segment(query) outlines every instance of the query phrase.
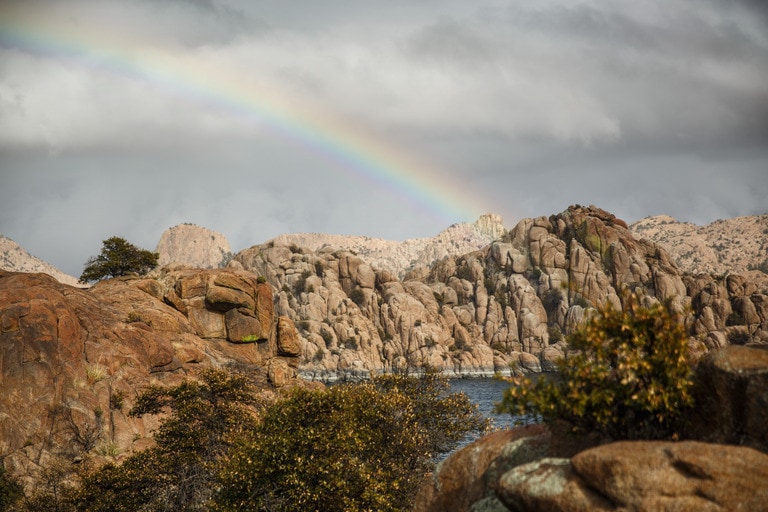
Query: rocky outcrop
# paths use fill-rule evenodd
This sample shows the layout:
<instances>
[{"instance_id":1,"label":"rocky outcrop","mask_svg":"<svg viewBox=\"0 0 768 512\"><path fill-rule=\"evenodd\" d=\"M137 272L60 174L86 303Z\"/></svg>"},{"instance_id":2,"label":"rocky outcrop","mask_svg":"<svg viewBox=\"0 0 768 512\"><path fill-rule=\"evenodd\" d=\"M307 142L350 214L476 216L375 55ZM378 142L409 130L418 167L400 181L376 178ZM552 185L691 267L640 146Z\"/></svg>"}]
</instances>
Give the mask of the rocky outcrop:
<instances>
[{"instance_id":1,"label":"rocky outcrop","mask_svg":"<svg viewBox=\"0 0 768 512\"><path fill-rule=\"evenodd\" d=\"M77 278L67 274L46 262L32 255L11 239L0 234L0 270L5 270L11 272L42 273L48 274L60 282L68 285L80 287L87 286L79 283Z\"/></svg>"},{"instance_id":2,"label":"rocky outcrop","mask_svg":"<svg viewBox=\"0 0 768 512\"><path fill-rule=\"evenodd\" d=\"M765 441L765 423L768 412L765 381L768 370L768 351L758 348L733 346L713 351L700 361L696 375L696 405L688 419L689 429L683 442L644 441L615 442L593 435L577 437L568 429L556 424L550 428L538 425L494 433L456 452L442 462L421 490L414 509L418 512L541 511L652 511L663 510L686 511L737 511L768 510L768 489L763 485L768 473L768 458Z\"/></svg>"},{"instance_id":3,"label":"rocky outcrop","mask_svg":"<svg viewBox=\"0 0 768 512\"><path fill-rule=\"evenodd\" d=\"M74 458L87 451L91 455L127 453L146 444L143 440L157 427L157 418L132 418L127 415L138 392L151 383L174 385L201 368L234 365L249 372L267 388L297 383L296 332L289 320L281 321L274 314L272 289L247 272L221 269L204 270L168 269L154 278L111 279L84 290L64 285L44 274L11 273L0 270L0 457L11 474L27 475L51 454Z\"/></svg>"},{"instance_id":4,"label":"rocky outcrop","mask_svg":"<svg viewBox=\"0 0 768 512\"><path fill-rule=\"evenodd\" d=\"M193 268L211 269L225 266L232 256L230 245L227 239L223 234L192 224L180 224L166 230L162 235L155 251L159 254L158 265L163 267L173 263L186 265Z\"/></svg>"},{"instance_id":5,"label":"rocky outcrop","mask_svg":"<svg viewBox=\"0 0 768 512\"><path fill-rule=\"evenodd\" d=\"M484 375L551 370L567 349L563 338L581 324L591 308L610 302L620 307L620 288L629 287L644 295L644 303L668 300L681 312L685 311L692 350L698 355L710 348L737 343L768 343L768 276L756 270L751 275L694 276L681 272L664 249L648 240L636 240L623 221L596 207L574 206L557 215L521 220L513 229L479 250L444 258L429 267L412 268L401 278L391 270L379 268L363 255L328 246L315 250L294 245L264 244L241 251L232 263L265 278L276 290L276 314L292 319L298 327L302 376L320 379L355 378L373 371L428 364L445 370L448 375Z\"/></svg>"}]
</instances>

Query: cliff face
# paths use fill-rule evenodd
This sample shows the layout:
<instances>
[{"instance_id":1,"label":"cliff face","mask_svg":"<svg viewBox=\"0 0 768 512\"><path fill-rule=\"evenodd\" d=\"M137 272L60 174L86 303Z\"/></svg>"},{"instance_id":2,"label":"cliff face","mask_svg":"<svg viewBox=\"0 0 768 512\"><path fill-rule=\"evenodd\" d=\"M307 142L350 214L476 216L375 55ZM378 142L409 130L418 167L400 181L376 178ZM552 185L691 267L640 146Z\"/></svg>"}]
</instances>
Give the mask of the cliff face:
<instances>
[{"instance_id":1,"label":"cliff face","mask_svg":"<svg viewBox=\"0 0 768 512\"><path fill-rule=\"evenodd\" d=\"M227 270L169 270L153 278L107 280L86 291L62 284L47 275L0 272L0 456L11 473L27 475L51 453L75 458L80 453L119 455L146 446L148 434L157 426L156 419L131 418L127 415L138 392L151 383L176 384L202 367L234 365L245 368L254 378L263 382L265 389L295 383L298 348L296 332L291 321L274 315L272 288L246 272Z\"/></svg>"},{"instance_id":2,"label":"cliff face","mask_svg":"<svg viewBox=\"0 0 768 512\"><path fill-rule=\"evenodd\" d=\"M681 311L690 308L686 320L690 329L692 349L699 352L729 343L768 342L768 276L760 272L724 277L684 275L662 247L646 239L636 240L623 221L596 207L575 206L548 218L524 219L498 241L462 256L447 256L430 267L415 267L400 280L394 272L377 268L359 255L329 247L313 250L273 243L252 247L236 255L236 264L267 279L277 291L276 302L277 313L292 319L298 326L302 351L300 368L304 376L315 378L356 377L371 371L428 364L456 374L484 375L509 372L511 364L525 371L548 370L565 349L563 338L583 319L586 308L610 302L620 305L619 288L625 285L643 291L647 302L670 299Z\"/></svg>"}]
</instances>

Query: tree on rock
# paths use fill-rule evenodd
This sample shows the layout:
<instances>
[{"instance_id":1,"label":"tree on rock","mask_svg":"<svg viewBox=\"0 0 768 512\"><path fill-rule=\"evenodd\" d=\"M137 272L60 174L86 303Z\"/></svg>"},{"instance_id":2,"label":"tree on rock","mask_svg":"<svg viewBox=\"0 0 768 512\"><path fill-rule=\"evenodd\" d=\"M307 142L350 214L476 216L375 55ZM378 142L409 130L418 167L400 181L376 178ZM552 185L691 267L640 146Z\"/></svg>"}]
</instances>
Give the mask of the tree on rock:
<instances>
[{"instance_id":1,"label":"tree on rock","mask_svg":"<svg viewBox=\"0 0 768 512\"><path fill-rule=\"evenodd\" d=\"M103 241L103 246L100 254L88 259L83 272L79 279L84 283L133 274L144 275L157 265L159 254L139 248L120 237L112 237Z\"/></svg>"}]
</instances>

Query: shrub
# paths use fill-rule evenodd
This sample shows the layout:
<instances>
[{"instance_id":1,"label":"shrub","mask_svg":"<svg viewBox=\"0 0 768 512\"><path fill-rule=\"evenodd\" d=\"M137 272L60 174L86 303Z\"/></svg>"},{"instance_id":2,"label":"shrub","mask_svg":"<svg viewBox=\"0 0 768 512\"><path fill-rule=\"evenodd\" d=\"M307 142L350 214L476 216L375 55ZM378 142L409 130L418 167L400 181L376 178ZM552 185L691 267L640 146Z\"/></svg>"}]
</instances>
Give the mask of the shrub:
<instances>
[{"instance_id":1,"label":"shrub","mask_svg":"<svg viewBox=\"0 0 768 512\"><path fill-rule=\"evenodd\" d=\"M361 306L365 303L365 294L361 288L355 288L350 292L349 297L356 305Z\"/></svg>"},{"instance_id":2,"label":"shrub","mask_svg":"<svg viewBox=\"0 0 768 512\"><path fill-rule=\"evenodd\" d=\"M483 424L476 412L464 395L446 395L434 373L429 381L398 376L357 384L341 384L324 390L294 389L287 399L276 403L265 410L255 434L241 443L224 465L219 477L220 492L216 497L216 510L263 510L290 511L294 510L351 511L373 510L382 511L409 510L414 496L426 475L434 468L435 449L452 446L476 425Z\"/></svg>"},{"instance_id":3,"label":"shrub","mask_svg":"<svg viewBox=\"0 0 768 512\"><path fill-rule=\"evenodd\" d=\"M535 414L548 423L563 419L581 431L596 431L616 439L653 439L676 438L681 425L683 412L692 405L691 390L691 369L687 356L687 337L679 314L673 311L669 303L648 308L639 306L637 295L624 293L624 311L617 310L609 304L602 308L578 330L569 337L569 346L579 352L558 362L559 377L534 380L524 377L510 378L512 386L506 390L497 410L523 415Z\"/></svg>"},{"instance_id":4,"label":"shrub","mask_svg":"<svg viewBox=\"0 0 768 512\"><path fill-rule=\"evenodd\" d=\"M748 331L744 328L736 328L738 329L733 329L728 332L727 337L728 343L734 345L745 345L751 341L751 337Z\"/></svg>"},{"instance_id":5,"label":"shrub","mask_svg":"<svg viewBox=\"0 0 768 512\"><path fill-rule=\"evenodd\" d=\"M174 387L149 386L138 396L130 415L135 416L170 412L155 434L156 446L126 458L120 465L109 463L93 471L85 477L73 500L76 509L90 512L103 511L170 510L199 510L206 506L212 490L217 463L231 447L235 437L253 428L256 420L248 406L257 403L255 390L244 377L218 369L206 369L198 375L199 380L186 380Z\"/></svg>"},{"instance_id":6,"label":"shrub","mask_svg":"<svg viewBox=\"0 0 768 512\"><path fill-rule=\"evenodd\" d=\"M298 295L306 291L308 291L306 281L312 274L310 270L304 270L296 281L294 285L294 293Z\"/></svg>"},{"instance_id":7,"label":"shrub","mask_svg":"<svg viewBox=\"0 0 768 512\"><path fill-rule=\"evenodd\" d=\"M109 399L109 408L112 410L122 410L124 402L125 396L125 392L121 390L118 390L111 393Z\"/></svg>"}]
</instances>

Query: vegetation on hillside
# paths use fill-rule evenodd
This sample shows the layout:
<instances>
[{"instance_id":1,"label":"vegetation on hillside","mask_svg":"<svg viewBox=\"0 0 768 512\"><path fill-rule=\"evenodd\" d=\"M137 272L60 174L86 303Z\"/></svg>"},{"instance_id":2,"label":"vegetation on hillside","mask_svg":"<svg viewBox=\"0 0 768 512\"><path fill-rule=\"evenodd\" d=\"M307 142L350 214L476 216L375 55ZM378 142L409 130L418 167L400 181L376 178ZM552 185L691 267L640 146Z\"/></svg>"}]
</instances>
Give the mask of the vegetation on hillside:
<instances>
[{"instance_id":1,"label":"vegetation on hillside","mask_svg":"<svg viewBox=\"0 0 768 512\"><path fill-rule=\"evenodd\" d=\"M105 511L226 510L303 511L408 510L416 492L426 475L433 469L438 454L451 449L468 433L484 431L489 426L464 394L449 394L447 380L435 371L427 370L422 378L394 375L373 378L370 382L332 386L326 390L293 389L284 396L267 400L244 374L218 369L200 371L197 379L185 381L174 387L149 386L137 398L130 415L167 414L154 436L156 446L126 457L121 463L109 463L93 469L86 461L78 474L57 474L54 493L46 483L8 504L8 510ZM14 482L0 474L3 488L16 489Z\"/></svg>"},{"instance_id":2,"label":"vegetation on hillside","mask_svg":"<svg viewBox=\"0 0 768 512\"><path fill-rule=\"evenodd\" d=\"M123 238L115 236L103 241L103 246L99 255L89 258L86 263L84 270L79 279L83 283L98 281L107 278L113 278L132 274L145 275L157 265L159 254L136 247Z\"/></svg>"},{"instance_id":3,"label":"vegetation on hillside","mask_svg":"<svg viewBox=\"0 0 768 512\"><path fill-rule=\"evenodd\" d=\"M583 432L598 432L615 439L674 439L679 435L684 411L692 406L691 387L691 366L688 360L687 337L680 315L668 303L642 307L636 294L625 293L621 311L609 303L597 310L592 317L568 338L571 353L557 364L559 373L552 378L515 377L510 379L512 385L505 392L497 410L516 414L537 416L547 423L564 420Z\"/></svg>"}]
</instances>

